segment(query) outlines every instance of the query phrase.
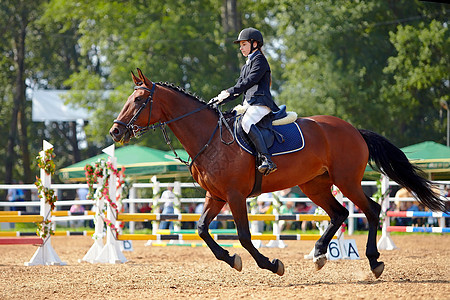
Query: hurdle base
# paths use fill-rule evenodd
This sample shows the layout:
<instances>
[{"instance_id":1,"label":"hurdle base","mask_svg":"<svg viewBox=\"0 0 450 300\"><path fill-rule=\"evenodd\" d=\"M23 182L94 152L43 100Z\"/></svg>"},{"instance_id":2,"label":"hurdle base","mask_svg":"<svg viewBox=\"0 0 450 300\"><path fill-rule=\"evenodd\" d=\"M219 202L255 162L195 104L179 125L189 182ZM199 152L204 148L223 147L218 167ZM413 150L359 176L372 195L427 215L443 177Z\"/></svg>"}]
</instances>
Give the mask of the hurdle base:
<instances>
[{"instance_id":1,"label":"hurdle base","mask_svg":"<svg viewBox=\"0 0 450 300\"><path fill-rule=\"evenodd\" d=\"M68 264L66 262L62 262L50 243L50 238L46 241L45 241L43 245L39 247L29 262L25 262L24 264L25 266L46 265L58 265L63 266Z\"/></svg>"},{"instance_id":2,"label":"hurdle base","mask_svg":"<svg viewBox=\"0 0 450 300\"><path fill-rule=\"evenodd\" d=\"M120 248L119 244L115 241L106 244L103 248L98 256L95 260L96 263L109 263L111 264L124 263L128 261L120 250Z\"/></svg>"},{"instance_id":3,"label":"hurdle base","mask_svg":"<svg viewBox=\"0 0 450 300\"><path fill-rule=\"evenodd\" d=\"M263 247L270 248L285 248L288 246L281 240L271 240Z\"/></svg>"},{"instance_id":4,"label":"hurdle base","mask_svg":"<svg viewBox=\"0 0 450 300\"><path fill-rule=\"evenodd\" d=\"M94 243L83 258L79 261L82 262L97 263L96 258L99 257L99 256L101 252L104 247L103 242L101 238L97 238Z\"/></svg>"},{"instance_id":5,"label":"hurdle base","mask_svg":"<svg viewBox=\"0 0 450 300\"><path fill-rule=\"evenodd\" d=\"M385 234L384 236L383 234L377 244L378 251L379 250L394 250L399 248L395 245L389 234Z\"/></svg>"},{"instance_id":6,"label":"hurdle base","mask_svg":"<svg viewBox=\"0 0 450 300\"><path fill-rule=\"evenodd\" d=\"M309 254L308 255L304 255L304 259L312 260L314 257L315 248L313 247Z\"/></svg>"}]
</instances>

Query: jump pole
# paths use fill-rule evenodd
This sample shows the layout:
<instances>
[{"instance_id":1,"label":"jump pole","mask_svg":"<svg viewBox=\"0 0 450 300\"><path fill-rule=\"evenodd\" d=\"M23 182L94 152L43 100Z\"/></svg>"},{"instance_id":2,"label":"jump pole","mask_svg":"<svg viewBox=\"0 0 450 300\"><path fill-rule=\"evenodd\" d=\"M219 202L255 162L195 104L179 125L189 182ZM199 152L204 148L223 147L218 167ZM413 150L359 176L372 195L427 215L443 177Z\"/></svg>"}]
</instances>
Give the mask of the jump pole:
<instances>
[{"instance_id":1,"label":"jump pole","mask_svg":"<svg viewBox=\"0 0 450 300\"><path fill-rule=\"evenodd\" d=\"M43 265L66 265L66 263L61 261L59 257L53 248L51 244L51 234L43 241L43 243L37 250L29 262L24 263L25 266ZM47 203L44 195L41 196L40 203L40 215L44 217L44 221L51 217L50 210L51 212L51 206ZM40 169L40 176L43 186L47 188L51 188L51 175L47 174L44 169ZM53 148L53 145L44 140L43 141L43 151L40 152L41 157L45 155L45 151Z\"/></svg>"},{"instance_id":2,"label":"jump pole","mask_svg":"<svg viewBox=\"0 0 450 300\"><path fill-rule=\"evenodd\" d=\"M284 241L279 239L279 235L281 234L281 229L279 225L279 221L275 221L274 223L273 221L273 235L277 236L277 238L278 239L269 241L265 247L272 248L284 248L288 246L284 243ZM275 195L273 195L273 214L275 215L279 215L278 205L277 200Z\"/></svg>"},{"instance_id":3,"label":"jump pole","mask_svg":"<svg viewBox=\"0 0 450 300\"><path fill-rule=\"evenodd\" d=\"M92 237L94 239L94 243L83 258L82 257L81 261L85 261L91 263L96 263L97 258L104 247L103 241L104 233L104 227L102 215L103 215L104 199L100 196L96 202L95 211L95 231ZM99 193L101 188L103 185L104 178L106 177L106 173L102 178L98 178L97 189L96 193Z\"/></svg>"},{"instance_id":4,"label":"jump pole","mask_svg":"<svg viewBox=\"0 0 450 300\"><path fill-rule=\"evenodd\" d=\"M160 186L156 176L152 176L151 180L153 184L152 192L153 194L152 207L152 211L157 207L158 203L159 197L157 197L160 191ZM155 235L156 235L159 228L160 221L154 220L152 222L152 234ZM152 240L148 240L145 245L146 246L151 246L153 242Z\"/></svg>"},{"instance_id":5,"label":"jump pole","mask_svg":"<svg viewBox=\"0 0 450 300\"><path fill-rule=\"evenodd\" d=\"M106 243L100 253L95 260L95 262L102 263L109 263L113 264L126 262L127 260L121 251L120 246L116 239L115 234L112 229L111 226L107 226ZM109 178L109 196L112 202L116 202L116 192L117 180L116 175L112 172ZM117 159L115 156L115 148L114 144L102 150L109 156L108 160L114 168L117 168ZM116 212L112 209L111 205L107 205L107 216L113 226L117 229Z\"/></svg>"},{"instance_id":6,"label":"jump pole","mask_svg":"<svg viewBox=\"0 0 450 300\"><path fill-rule=\"evenodd\" d=\"M389 196L387 192L389 188L389 179L386 175L381 175L381 189L382 195L386 195L382 203L382 213L385 217L382 227L382 235L380 239L377 244L378 250L392 250L398 249L391 238L390 234L387 229L390 225L390 217L386 214L390 206L390 200Z\"/></svg>"},{"instance_id":7,"label":"jump pole","mask_svg":"<svg viewBox=\"0 0 450 300\"><path fill-rule=\"evenodd\" d=\"M151 180L153 184L153 197L154 195L152 202L152 209L156 207L157 207L159 198L159 197L155 196L158 195L160 191L160 189L159 180L158 182L156 176L153 176ZM155 234L159 227L159 221L153 221L152 224L152 230L153 234Z\"/></svg>"}]
</instances>

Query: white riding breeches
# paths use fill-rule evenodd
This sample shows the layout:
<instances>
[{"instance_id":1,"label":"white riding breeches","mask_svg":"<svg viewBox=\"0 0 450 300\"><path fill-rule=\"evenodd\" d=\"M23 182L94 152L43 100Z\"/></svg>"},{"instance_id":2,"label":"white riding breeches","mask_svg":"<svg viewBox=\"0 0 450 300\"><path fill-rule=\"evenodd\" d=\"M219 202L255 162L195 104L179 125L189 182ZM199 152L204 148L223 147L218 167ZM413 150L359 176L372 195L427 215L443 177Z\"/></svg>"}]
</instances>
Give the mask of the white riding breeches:
<instances>
[{"instance_id":1,"label":"white riding breeches","mask_svg":"<svg viewBox=\"0 0 450 300\"><path fill-rule=\"evenodd\" d=\"M248 101L244 101L244 106L246 109L244 115L242 119L242 126L245 132L248 134L250 130L251 126L257 123L265 116L271 112L270 108L266 107L268 106L250 105L246 102Z\"/></svg>"}]
</instances>

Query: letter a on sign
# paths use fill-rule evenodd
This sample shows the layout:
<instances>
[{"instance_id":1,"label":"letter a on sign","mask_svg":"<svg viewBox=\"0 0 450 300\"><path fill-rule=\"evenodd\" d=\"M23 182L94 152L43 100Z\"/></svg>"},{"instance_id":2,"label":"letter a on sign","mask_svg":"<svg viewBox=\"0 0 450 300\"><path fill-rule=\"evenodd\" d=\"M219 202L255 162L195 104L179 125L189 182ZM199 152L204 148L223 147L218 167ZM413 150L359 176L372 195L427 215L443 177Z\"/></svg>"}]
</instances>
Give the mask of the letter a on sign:
<instances>
[{"instance_id":1,"label":"letter a on sign","mask_svg":"<svg viewBox=\"0 0 450 300\"><path fill-rule=\"evenodd\" d=\"M349 240L344 240L344 248L348 259L360 259L360 258L355 241L354 239L347 239Z\"/></svg>"}]
</instances>

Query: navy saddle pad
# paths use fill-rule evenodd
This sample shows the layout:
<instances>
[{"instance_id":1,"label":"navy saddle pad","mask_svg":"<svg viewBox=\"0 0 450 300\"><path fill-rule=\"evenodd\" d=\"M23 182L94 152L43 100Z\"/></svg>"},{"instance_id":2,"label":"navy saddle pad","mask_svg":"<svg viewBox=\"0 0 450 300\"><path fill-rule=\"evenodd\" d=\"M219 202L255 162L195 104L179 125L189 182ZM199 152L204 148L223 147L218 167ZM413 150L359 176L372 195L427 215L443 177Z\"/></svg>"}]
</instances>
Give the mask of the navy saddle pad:
<instances>
[{"instance_id":1,"label":"navy saddle pad","mask_svg":"<svg viewBox=\"0 0 450 300\"><path fill-rule=\"evenodd\" d=\"M296 152L302 150L305 144L304 137L300 127L296 122L283 125L279 125L273 126L273 129L282 135L285 141L281 143L275 138L272 146L268 149L270 154L273 156L281 155ZM240 147L249 153L253 155L257 154L251 142L244 140L237 132L237 127L235 123L234 133L236 140Z\"/></svg>"}]
</instances>

